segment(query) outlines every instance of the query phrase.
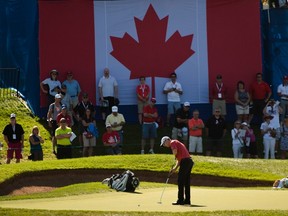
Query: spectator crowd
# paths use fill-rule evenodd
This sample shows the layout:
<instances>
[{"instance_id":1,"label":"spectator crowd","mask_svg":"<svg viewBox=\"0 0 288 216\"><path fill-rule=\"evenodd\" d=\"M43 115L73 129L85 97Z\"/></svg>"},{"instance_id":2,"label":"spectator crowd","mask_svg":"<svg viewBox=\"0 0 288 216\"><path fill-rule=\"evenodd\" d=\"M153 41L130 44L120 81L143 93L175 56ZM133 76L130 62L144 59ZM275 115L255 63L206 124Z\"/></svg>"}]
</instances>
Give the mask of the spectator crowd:
<instances>
[{"instance_id":1,"label":"spectator crowd","mask_svg":"<svg viewBox=\"0 0 288 216\"><path fill-rule=\"evenodd\" d=\"M125 118L119 111L118 84L116 79L110 73L109 69L105 68L101 79L98 84L101 118L98 123L95 118L96 112L95 105L89 100L89 96L86 92L82 92L78 81L74 79L72 70L67 72L67 79L61 83L58 79L59 72L54 69L49 72L49 77L40 83L41 90L48 98L47 124L51 131L52 150L58 159L72 158L72 141L77 137L78 142L82 149L83 157L93 156L97 141L102 143L105 153L111 155L118 155L123 153ZM272 93L269 85L263 81L261 73L257 73L255 81L250 85L249 92L243 80L238 81L235 88L234 98L237 117L231 131L231 148L234 158L256 158L260 157L257 147L256 137L250 122L256 122L255 128L261 131L263 147L263 157L273 159L280 149L280 159L285 159L288 148L288 76L283 76L283 83L279 84L277 92L281 101L276 101L271 97ZM171 73L168 81L163 88L163 92L167 97L167 115L164 127L171 129L171 140L180 140L186 147L189 153L193 154L222 157L225 137L228 132L226 119L227 111L226 106L227 92L231 90L226 87L221 74L217 75L215 81L211 88L210 97L212 105L212 114L205 122L201 118L201 110L193 109L189 101L181 101L181 97L184 93L181 84L177 80L177 73ZM145 77L139 77L139 84L134 88L137 99L137 118L141 127L141 143L139 147L139 153L144 153L155 154L154 147L158 129L163 126L157 107L157 99L151 94L149 85L145 81ZM24 146L24 131L21 125L16 122L16 114L12 113L10 117L10 122L3 130L4 139L7 145L7 165L14 157L19 163L22 156L22 150ZM40 135L38 127L34 126L29 137L31 160L43 160L42 145L44 141ZM104 124L105 132L100 134L98 128L98 124ZM205 135L205 143L202 142ZM150 144L147 149L147 142Z\"/></svg>"}]
</instances>

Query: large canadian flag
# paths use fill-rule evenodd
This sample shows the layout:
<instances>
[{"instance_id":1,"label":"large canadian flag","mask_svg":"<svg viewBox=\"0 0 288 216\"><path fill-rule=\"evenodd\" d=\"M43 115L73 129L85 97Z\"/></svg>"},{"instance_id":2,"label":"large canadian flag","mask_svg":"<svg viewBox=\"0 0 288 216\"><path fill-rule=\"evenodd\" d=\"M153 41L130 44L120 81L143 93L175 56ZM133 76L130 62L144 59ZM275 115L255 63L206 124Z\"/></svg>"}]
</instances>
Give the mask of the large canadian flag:
<instances>
[{"instance_id":1,"label":"large canadian flag","mask_svg":"<svg viewBox=\"0 0 288 216\"><path fill-rule=\"evenodd\" d=\"M105 67L109 68L112 76L116 77L119 87L119 98L122 105L137 105L135 90L140 76L145 76L152 90L151 94L157 98L157 103L166 104L166 96L162 93L164 85L169 79L170 73L175 72L178 76L178 80L182 85L184 93L182 97L182 102L187 101L194 103L209 103L209 90L215 83L215 76L220 73L229 90L228 101L232 103L237 81L243 80L248 87L254 78L256 73L261 71L260 5L258 0L155 0L83 1L71 0L69 1L39 1L40 78L44 79L47 75L49 70L55 68L60 70L60 81L65 80L65 70L73 70L75 78L79 81L83 91L88 92L93 103L98 102L98 83Z\"/></svg>"},{"instance_id":2,"label":"large canadian flag","mask_svg":"<svg viewBox=\"0 0 288 216\"><path fill-rule=\"evenodd\" d=\"M157 98L157 103L166 103L167 99L163 93L163 89L165 82L169 81L169 75L174 71L178 76L178 81L182 86L184 94L181 100L196 103L208 103L208 74L207 51L206 10L206 1L200 0L187 0L177 1L173 0L159 1L135 1L131 0L129 1L100 1L94 2L96 50L96 84L100 80L104 66L110 68L112 75L116 77L119 85L119 95L122 104L134 104L137 100L135 92L136 87L139 83L138 77L145 76L152 90L151 94Z\"/></svg>"}]
</instances>

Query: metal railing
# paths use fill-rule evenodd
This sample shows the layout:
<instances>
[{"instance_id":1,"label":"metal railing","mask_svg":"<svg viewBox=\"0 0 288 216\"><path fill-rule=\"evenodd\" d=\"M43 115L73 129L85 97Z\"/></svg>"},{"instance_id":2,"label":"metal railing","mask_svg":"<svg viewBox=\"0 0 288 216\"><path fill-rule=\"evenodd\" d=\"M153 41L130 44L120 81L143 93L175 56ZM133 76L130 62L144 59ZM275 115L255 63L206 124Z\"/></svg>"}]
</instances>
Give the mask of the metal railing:
<instances>
[{"instance_id":1,"label":"metal railing","mask_svg":"<svg viewBox=\"0 0 288 216\"><path fill-rule=\"evenodd\" d=\"M0 97L9 97L14 96L18 97L19 95L18 89L19 89L20 70L20 68L0 68Z\"/></svg>"}]
</instances>

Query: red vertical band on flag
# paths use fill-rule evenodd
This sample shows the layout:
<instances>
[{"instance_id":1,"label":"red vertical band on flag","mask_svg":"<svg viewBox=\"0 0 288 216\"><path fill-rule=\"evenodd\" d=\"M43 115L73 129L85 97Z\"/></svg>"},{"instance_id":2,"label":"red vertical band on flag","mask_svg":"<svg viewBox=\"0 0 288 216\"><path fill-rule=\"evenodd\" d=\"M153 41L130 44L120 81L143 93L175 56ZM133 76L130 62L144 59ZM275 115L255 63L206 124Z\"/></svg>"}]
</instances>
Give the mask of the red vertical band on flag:
<instances>
[{"instance_id":1,"label":"red vertical band on flag","mask_svg":"<svg viewBox=\"0 0 288 216\"><path fill-rule=\"evenodd\" d=\"M207 0L207 24L208 46L209 76L209 85L210 87L215 84L215 79L217 74L222 74L224 83L228 88L228 102L234 102L234 93L236 89L236 83L240 80L245 81L247 89L255 77L255 74L262 71L261 45L260 18L260 5L259 0Z\"/></svg>"},{"instance_id":2,"label":"red vertical band on flag","mask_svg":"<svg viewBox=\"0 0 288 216\"><path fill-rule=\"evenodd\" d=\"M88 0L82 1L73 0L67 1L51 1L39 0L39 40L40 72L40 79L41 81L49 76L49 71L56 68L59 72L59 79L62 83L66 78L66 72L70 69L73 73L74 77L80 84L82 92L88 92L90 100L95 104L95 95L96 89L95 80L95 51L94 18L93 1ZM47 106L45 100L44 94L41 93L41 107Z\"/></svg>"}]
</instances>

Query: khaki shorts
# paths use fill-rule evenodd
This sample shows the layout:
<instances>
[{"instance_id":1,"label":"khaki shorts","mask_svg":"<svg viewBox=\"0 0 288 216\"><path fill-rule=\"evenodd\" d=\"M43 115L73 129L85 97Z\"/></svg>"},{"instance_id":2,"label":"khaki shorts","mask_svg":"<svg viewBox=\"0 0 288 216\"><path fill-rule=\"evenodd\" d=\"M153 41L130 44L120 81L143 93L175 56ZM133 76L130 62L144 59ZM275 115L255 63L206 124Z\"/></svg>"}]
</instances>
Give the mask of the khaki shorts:
<instances>
[{"instance_id":1,"label":"khaki shorts","mask_svg":"<svg viewBox=\"0 0 288 216\"><path fill-rule=\"evenodd\" d=\"M95 147L96 145L96 138L94 137L88 139L84 134L83 136L83 147Z\"/></svg>"},{"instance_id":2,"label":"khaki shorts","mask_svg":"<svg viewBox=\"0 0 288 216\"><path fill-rule=\"evenodd\" d=\"M221 115L225 115L227 114L226 111L226 100L221 100L213 99L213 109L212 114L214 114L214 110L217 108L220 108L221 111Z\"/></svg>"},{"instance_id":3,"label":"khaki shorts","mask_svg":"<svg viewBox=\"0 0 288 216\"><path fill-rule=\"evenodd\" d=\"M189 136L189 152L194 153L194 152L199 153L203 153L203 150L202 137Z\"/></svg>"},{"instance_id":4,"label":"khaki shorts","mask_svg":"<svg viewBox=\"0 0 288 216\"><path fill-rule=\"evenodd\" d=\"M147 101L143 102L143 101L138 100L138 113L141 114L143 113L143 109L145 105L146 106L148 104Z\"/></svg>"},{"instance_id":5,"label":"khaki shorts","mask_svg":"<svg viewBox=\"0 0 288 216\"><path fill-rule=\"evenodd\" d=\"M238 105L236 103L235 108L236 106L236 111L237 115L248 115L249 113L249 106L244 107L240 105Z\"/></svg>"}]
</instances>

